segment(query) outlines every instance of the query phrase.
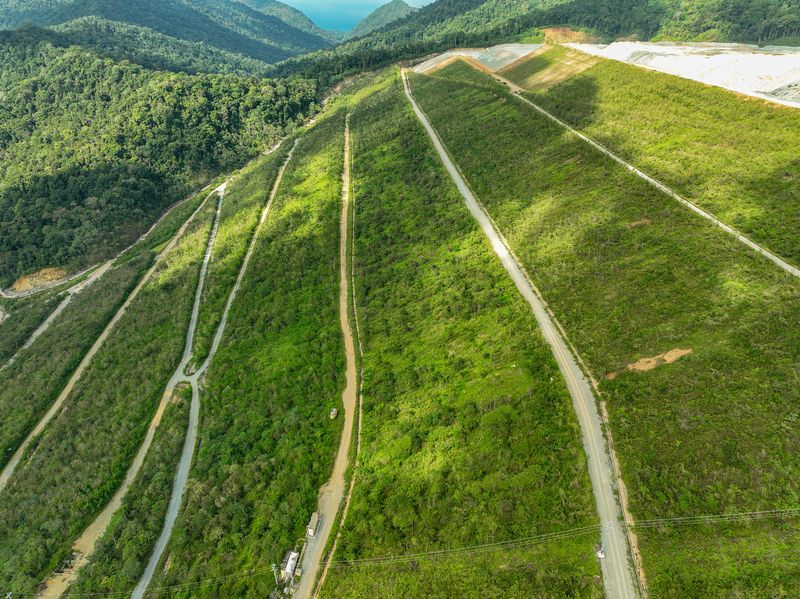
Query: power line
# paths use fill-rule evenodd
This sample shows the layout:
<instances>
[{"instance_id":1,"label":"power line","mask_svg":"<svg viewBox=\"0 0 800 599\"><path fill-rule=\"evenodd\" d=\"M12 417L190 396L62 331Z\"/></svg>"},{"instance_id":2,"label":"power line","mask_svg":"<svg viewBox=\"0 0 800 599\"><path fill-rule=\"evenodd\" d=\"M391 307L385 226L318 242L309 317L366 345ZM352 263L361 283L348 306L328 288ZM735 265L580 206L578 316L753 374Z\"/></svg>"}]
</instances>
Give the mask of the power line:
<instances>
[{"instance_id":1,"label":"power line","mask_svg":"<svg viewBox=\"0 0 800 599\"><path fill-rule=\"evenodd\" d=\"M498 550L520 549L559 540L563 540L600 532L604 528L613 526L617 523L608 522L601 524L591 525L503 541L407 554L379 556L352 560L339 560L329 564L333 568L398 564L421 560L451 559ZM635 522L632 528L656 528L670 526L681 526L750 521L774 518L788 518L800 516L800 507L769 510L649 519ZM244 579L272 572L270 567L262 567L213 578L203 579L197 581L147 589L148 595L159 595L164 593L195 589L227 581ZM105 592L68 593L63 597L107 598L128 597L130 592ZM33 597L36 595L12 594L11 598Z\"/></svg>"}]
</instances>

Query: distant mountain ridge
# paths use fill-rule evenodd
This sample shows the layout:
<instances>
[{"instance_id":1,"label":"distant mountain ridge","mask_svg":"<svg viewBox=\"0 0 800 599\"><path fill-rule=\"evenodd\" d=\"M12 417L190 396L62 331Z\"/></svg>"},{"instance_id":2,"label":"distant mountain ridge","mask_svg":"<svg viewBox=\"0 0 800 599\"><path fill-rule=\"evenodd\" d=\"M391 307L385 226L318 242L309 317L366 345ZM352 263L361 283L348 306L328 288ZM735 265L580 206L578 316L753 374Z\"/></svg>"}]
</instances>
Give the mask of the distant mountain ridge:
<instances>
[{"instance_id":1,"label":"distant mountain ridge","mask_svg":"<svg viewBox=\"0 0 800 599\"><path fill-rule=\"evenodd\" d=\"M409 5L403 0L392 0L392 1L378 8L366 17L348 34L347 38L354 38L363 36L387 26L411 14L415 13L418 9Z\"/></svg>"},{"instance_id":2,"label":"distant mountain ridge","mask_svg":"<svg viewBox=\"0 0 800 599\"><path fill-rule=\"evenodd\" d=\"M283 4L270 0L273 11L284 12L307 29L300 29L276 16L234 0L0 0L0 29L12 29L27 23L42 26L60 26L76 35L80 32L92 37L92 47L104 46L116 50L115 57L121 58L119 50L129 54L134 62L141 53L136 46L131 46L132 35L151 48L163 42L167 48L184 48L178 53L184 53L190 44L204 44L212 54L221 52L246 57L242 62L247 70L248 59L266 63L274 63L299 54L329 47L330 41L304 23L300 13ZM69 23L87 17L106 20L104 28L98 29L96 22ZM97 39L102 29L110 36L107 40ZM143 28L156 33L149 41ZM251 0L251 4L260 5L266 0ZM237 69L233 64L228 71ZM122 24L112 26L107 23Z\"/></svg>"}]
</instances>

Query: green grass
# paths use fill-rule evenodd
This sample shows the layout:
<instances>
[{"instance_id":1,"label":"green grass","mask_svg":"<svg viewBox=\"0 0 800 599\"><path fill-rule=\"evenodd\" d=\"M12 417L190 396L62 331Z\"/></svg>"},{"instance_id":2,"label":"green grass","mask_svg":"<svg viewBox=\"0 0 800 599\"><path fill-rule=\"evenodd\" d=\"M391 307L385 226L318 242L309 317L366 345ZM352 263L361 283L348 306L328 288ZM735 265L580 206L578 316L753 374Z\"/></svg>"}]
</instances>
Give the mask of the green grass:
<instances>
[{"instance_id":1,"label":"green grass","mask_svg":"<svg viewBox=\"0 0 800 599\"><path fill-rule=\"evenodd\" d=\"M355 271L359 318L364 345L364 407L362 447L354 494L335 560L345 560L412 553L505 541L597 523L580 432L563 379L533 316L470 215L404 98L396 70L381 77L379 90L356 107L353 114L355 222ZM602 597L593 547L598 535L591 535L521 549L503 550L434 561L422 559L405 564L344 566L331 571L323 591L324 597L455 597Z\"/></svg>"},{"instance_id":2,"label":"green grass","mask_svg":"<svg viewBox=\"0 0 800 599\"><path fill-rule=\"evenodd\" d=\"M199 320L194 340L192 362L196 367L202 364L208 355L217 328L221 320L226 302L237 277L252 236L279 170L294 141L283 142L280 148L268 156L256 159L238 174L228 186L222 210L219 228L204 287Z\"/></svg>"},{"instance_id":3,"label":"green grass","mask_svg":"<svg viewBox=\"0 0 800 599\"><path fill-rule=\"evenodd\" d=\"M0 495L0 588L17 593L32 593L39 582L71 554L71 544L106 504L118 487L143 439L150 420L162 396L166 382L180 361L200 268L216 206L210 201L174 250L167 255L87 369L60 413L31 447L6 488Z\"/></svg>"},{"instance_id":4,"label":"green grass","mask_svg":"<svg viewBox=\"0 0 800 599\"><path fill-rule=\"evenodd\" d=\"M147 237L118 259L114 266L99 280L73 298L68 306L44 334L37 339L31 347L19 353L13 365L0 372L0 466L4 466L61 392L82 359L155 258L155 247L161 247L163 238L171 238L207 194L201 193L172 211Z\"/></svg>"},{"instance_id":5,"label":"green grass","mask_svg":"<svg viewBox=\"0 0 800 599\"><path fill-rule=\"evenodd\" d=\"M797 424L800 393L800 283L773 265L550 122L495 83L461 63L439 72L436 77L412 79L416 96L475 191L509 241L597 380L610 411L611 425L635 519L772 509L800 505L796 481L800 473L800 428ZM797 521L712 528L646 529L639 532L652 597L749 597L796 596L800 591L796 548L798 536ZM604 377L641 358L676 348L692 348L694 354L646 373L624 372L612 381ZM714 567L714 558L736 562L737 572Z\"/></svg>"},{"instance_id":6,"label":"green grass","mask_svg":"<svg viewBox=\"0 0 800 599\"><path fill-rule=\"evenodd\" d=\"M0 325L0 366L4 365L28 340L36 330L56 308L63 299L52 292L48 292L23 300L0 300L0 308L9 316Z\"/></svg>"},{"instance_id":7,"label":"green grass","mask_svg":"<svg viewBox=\"0 0 800 599\"><path fill-rule=\"evenodd\" d=\"M796 149L800 144L800 111L739 95L719 88L602 58L595 66L544 92L531 94L532 99L562 119L611 149L636 166L794 264L800 265L800 162ZM539 56L536 61L557 63L580 53L556 47ZM519 73L509 73L509 78L525 85Z\"/></svg>"},{"instance_id":8,"label":"green grass","mask_svg":"<svg viewBox=\"0 0 800 599\"><path fill-rule=\"evenodd\" d=\"M79 572L77 580L69 587L68 593L100 593L129 594L136 585L163 525L171 495L173 481L188 424L192 389L185 387L176 393L175 402L168 405L141 470L134 481L119 510L114 516L105 534L99 541L88 563Z\"/></svg>"},{"instance_id":9,"label":"green grass","mask_svg":"<svg viewBox=\"0 0 800 599\"><path fill-rule=\"evenodd\" d=\"M330 408L339 404L344 380L344 351L338 317L338 234L343 146L344 111L334 109L303 137L290 164L230 315L223 343L214 359L202 397L201 422L198 448L182 510L165 555L169 570L158 569L151 587L190 584L186 590L173 592L171 597L267 597L275 585L270 567L303 535L308 518L316 508L318 489L329 478L343 420L330 421L328 415ZM247 572L257 568L260 573L197 585L198 581Z\"/></svg>"}]
</instances>

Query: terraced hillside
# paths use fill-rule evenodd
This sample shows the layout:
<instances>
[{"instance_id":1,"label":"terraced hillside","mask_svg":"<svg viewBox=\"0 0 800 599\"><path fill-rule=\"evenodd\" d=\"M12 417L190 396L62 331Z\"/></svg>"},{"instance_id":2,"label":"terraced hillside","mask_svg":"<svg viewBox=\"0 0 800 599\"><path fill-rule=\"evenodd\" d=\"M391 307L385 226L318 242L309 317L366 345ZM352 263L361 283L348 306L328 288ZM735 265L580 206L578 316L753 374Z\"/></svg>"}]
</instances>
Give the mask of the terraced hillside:
<instances>
[{"instance_id":1,"label":"terraced hillside","mask_svg":"<svg viewBox=\"0 0 800 599\"><path fill-rule=\"evenodd\" d=\"M303 136L288 167L243 284L232 307L223 341L207 375L197 453L188 484L188 491L169 544L150 588L180 586L171 592L173 597L268 596L275 586L271 568L303 533L304 527L315 507L318 490L329 476L342 421L328 419L330 409L338 405L344 378L343 344L338 317L338 229L340 205L344 111L331 106L330 112Z\"/></svg>"},{"instance_id":2,"label":"terraced hillside","mask_svg":"<svg viewBox=\"0 0 800 599\"><path fill-rule=\"evenodd\" d=\"M636 529L651 597L788 596L798 593L800 536L796 519L749 519L744 523L720 521L710 524L672 522L645 523L655 519L749 512L797 507L799 429L796 425L800 355L800 282L714 226L545 118L492 79L461 62L428 77L413 76L413 91L457 163L539 288L598 384L601 397L606 403L634 519L643 523Z\"/></svg>"},{"instance_id":3,"label":"terraced hillside","mask_svg":"<svg viewBox=\"0 0 800 599\"><path fill-rule=\"evenodd\" d=\"M180 241L166 256L90 363L65 403L66 408L57 414L29 448L0 495L0 587L21 594L33 592L41 580L72 556L71 544L105 505L118 487L144 435L170 374L180 359L201 260L215 211L215 203L208 202Z\"/></svg>"},{"instance_id":4,"label":"terraced hillside","mask_svg":"<svg viewBox=\"0 0 800 599\"><path fill-rule=\"evenodd\" d=\"M352 499L333 564L321 593L325 597L412 597L603 596L592 548L598 536L597 519L576 419L561 375L528 307L492 253L491 247L471 218L405 100L396 69L380 77L372 94L354 108L353 119L354 256L359 326L363 342L363 409L361 450ZM548 542L533 537L584 527L583 533ZM408 560L404 556L444 550L445 554ZM462 548L489 544L479 550Z\"/></svg>"},{"instance_id":5,"label":"terraced hillside","mask_svg":"<svg viewBox=\"0 0 800 599\"><path fill-rule=\"evenodd\" d=\"M796 265L800 265L800 240L796 233L800 228L800 159L796 150L800 143L800 111L758 100L746 99L731 92L678 77L639 68L610 60L596 58L558 45L501 74L531 91L529 98L687 198Z\"/></svg>"}]
</instances>

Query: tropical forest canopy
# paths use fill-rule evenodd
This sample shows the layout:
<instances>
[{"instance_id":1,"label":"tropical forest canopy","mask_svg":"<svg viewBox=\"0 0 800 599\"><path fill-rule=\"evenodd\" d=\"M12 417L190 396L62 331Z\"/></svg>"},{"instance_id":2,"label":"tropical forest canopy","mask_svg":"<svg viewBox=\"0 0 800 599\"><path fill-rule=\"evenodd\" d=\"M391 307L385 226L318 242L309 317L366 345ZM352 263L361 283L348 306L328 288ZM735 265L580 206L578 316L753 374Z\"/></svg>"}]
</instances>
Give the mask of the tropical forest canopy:
<instances>
[{"instance_id":1,"label":"tropical forest canopy","mask_svg":"<svg viewBox=\"0 0 800 599\"><path fill-rule=\"evenodd\" d=\"M49 266L76 268L107 256L111 248L118 248L138 236L157 214L214 174L237 166L272 144L288 127L314 110L317 90L314 84L304 79L273 80L217 75L189 75L147 70L126 62L114 62L78 47L61 47L49 41L50 34L34 28L0 34L0 91L0 283L5 285L19 276Z\"/></svg>"}]
</instances>

